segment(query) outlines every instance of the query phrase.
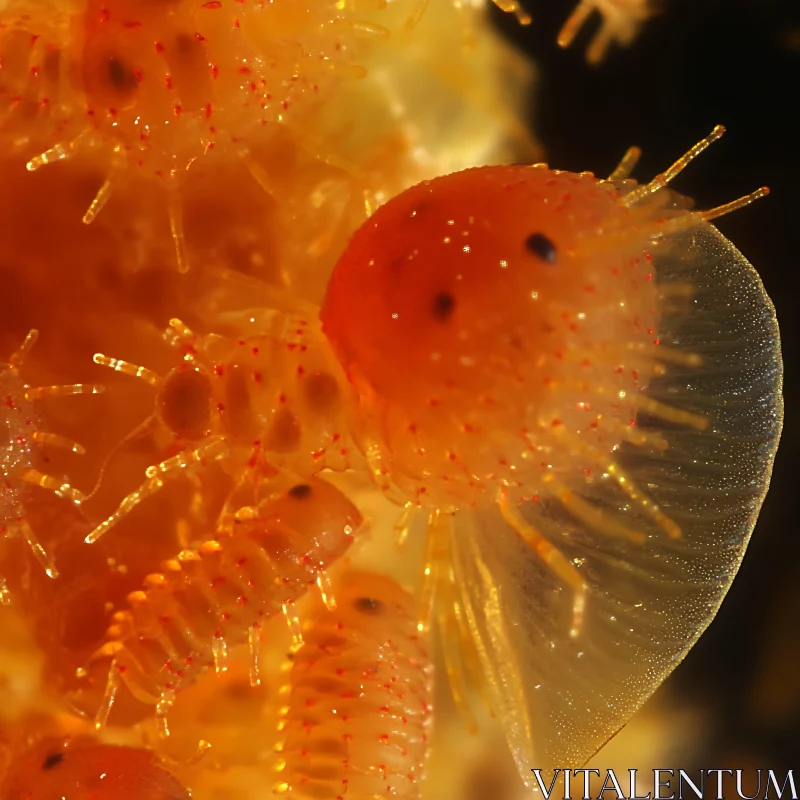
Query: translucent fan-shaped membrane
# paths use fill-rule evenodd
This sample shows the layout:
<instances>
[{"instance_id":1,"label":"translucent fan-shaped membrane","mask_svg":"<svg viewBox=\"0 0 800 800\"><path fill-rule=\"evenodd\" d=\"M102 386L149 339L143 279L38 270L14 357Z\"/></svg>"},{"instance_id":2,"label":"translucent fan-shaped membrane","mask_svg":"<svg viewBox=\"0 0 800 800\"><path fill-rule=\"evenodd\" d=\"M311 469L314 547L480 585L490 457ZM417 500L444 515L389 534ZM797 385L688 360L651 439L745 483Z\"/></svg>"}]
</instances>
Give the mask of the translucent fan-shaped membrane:
<instances>
[{"instance_id":1,"label":"translucent fan-shaped membrane","mask_svg":"<svg viewBox=\"0 0 800 800\"><path fill-rule=\"evenodd\" d=\"M456 516L455 545L458 577L499 718L504 719L507 736L524 779L533 786L532 768L578 767L618 731L682 659L713 618L740 565L766 491L782 423L782 364L775 312L753 267L713 226L706 224L672 236L655 259L657 283L666 288L659 339L664 347L702 357L700 366L668 366L646 391L654 400L707 417L705 430L666 423L639 411L638 429L666 439L667 449L623 444L613 459L681 530L681 538L671 538L600 469L590 479L574 475L569 487L607 518L645 535L643 544L611 536L575 519L558 500L543 498L522 508L525 518L572 561L588 584L585 615L578 635L570 636L573 594L502 519L498 510Z\"/></svg>"}]
</instances>

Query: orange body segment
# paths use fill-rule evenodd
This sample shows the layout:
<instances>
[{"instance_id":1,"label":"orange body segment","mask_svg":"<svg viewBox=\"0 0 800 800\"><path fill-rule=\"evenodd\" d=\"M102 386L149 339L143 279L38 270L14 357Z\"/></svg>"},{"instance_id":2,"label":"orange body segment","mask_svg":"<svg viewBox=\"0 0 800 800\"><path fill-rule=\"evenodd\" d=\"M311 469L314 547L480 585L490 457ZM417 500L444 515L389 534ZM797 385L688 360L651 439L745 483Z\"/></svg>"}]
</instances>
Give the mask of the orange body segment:
<instances>
[{"instance_id":1,"label":"orange body segment","mask_svg":"<svg viewBox=\"0 0 800 800\"><path fill-rule=\"evenodd\" d=\"M535 167L510 166L468 170L418 185L384 206L356 233L333 273L322 312L324 330L360 392L366 415L377 416L394 470L413 478L418 498L427 496L443 507L492 487L519 487L528 497L537 494L549 469L569 469L570 465L554 463L551 453L564 429L597 445L604 439L600 424L628 425L636 413L632 394L647 383L651 356L635 352L656 343L656 294L645 242L636 237L636 216L621 203L613 186L586 174L559 173ZM585 402L586 386L592 386L592 404Z\"/></svg>"}]
</instances>

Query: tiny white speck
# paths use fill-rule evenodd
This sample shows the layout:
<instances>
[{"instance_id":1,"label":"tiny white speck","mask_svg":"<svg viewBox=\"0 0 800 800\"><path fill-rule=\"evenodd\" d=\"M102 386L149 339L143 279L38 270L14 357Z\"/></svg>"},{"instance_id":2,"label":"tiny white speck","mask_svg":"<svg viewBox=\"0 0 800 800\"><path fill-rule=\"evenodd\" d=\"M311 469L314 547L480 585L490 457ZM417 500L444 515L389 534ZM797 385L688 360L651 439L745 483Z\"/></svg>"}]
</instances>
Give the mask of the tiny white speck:
<instances>
[{"instance_id":1,"label":"tiny white speck","mask_svg":"<svg viewBox=\"0 0 800 800\"><path fill-rule=\"evenodd\" d=\"M532 291L531 294L531 298L534 300L538 300L539 296L539 295L538 291Z\"/></svg>"},{"instance_id":2,"label":"tiny white speck","mask_svg":"<svg viewBox=\"0 0 800 800\"><path fill-rule=\"evenodd\" d=\"M501 268L507 268L508 266L508 262L505 260L500 260L500 262L499 263Z\"/></svg>"},{"instance_id":3,"label":"tiny white speck","mask_svg":"<svg viewBox=\"0 0 800 800\"><path fill-rule=\"evenodd\" d=\"M399 316L398 313L393 313L392 315L392 319L398 319Z\"/></svg>"},{"instance_id":4,"label":"tiny white speck","mask_svg":"<svg viewBox=\"0 0 800 800\"><path fill-rule=\"evenodd\" d=\"M468 253L472 250L471 249L469 245L465 245L462 249L462 250L464 253Z\"/></svg>"}]
</instances>

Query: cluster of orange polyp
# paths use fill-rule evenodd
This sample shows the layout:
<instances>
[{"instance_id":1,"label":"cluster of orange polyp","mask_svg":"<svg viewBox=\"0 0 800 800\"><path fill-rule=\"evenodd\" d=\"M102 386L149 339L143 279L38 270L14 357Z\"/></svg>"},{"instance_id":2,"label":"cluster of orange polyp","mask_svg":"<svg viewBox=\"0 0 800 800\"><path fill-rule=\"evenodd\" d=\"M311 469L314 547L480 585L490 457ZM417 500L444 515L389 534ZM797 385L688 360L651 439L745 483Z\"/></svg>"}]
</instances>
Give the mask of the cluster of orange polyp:
<instances>
[{"instance_id":1,"label":"cluster of orange polyp","mask_svg":"<svg viewBox=\"0 0 800 800\"><path fill-rule=\"evenodd\" d=\"M309 798L438 797L425 773L437 746L433 702L434 651L466 728L500 724L521 772L581 761L619 728L678 662L707 624L735 574L764 495L780 425L780 359L773 313L756 273L709 221L762 195L761 191L713 211L696 212L666 185L723 131L720 127L654 181L636 184L632 149L609 179L551 171L544 165L466 169L479 164L534 160L537 147L520 119L531 68L487 29L482 8L445 3L209 2L45 4L26 0L0 8L0 546L1 797L172 798L262 798L283 793ZM593 7L607 15L593 57L614 37L625 43L646 13L642 3L583 1L563 31L564 44ZM516 2L497 3L526 20Z\"/></svg>"}]
</instances>

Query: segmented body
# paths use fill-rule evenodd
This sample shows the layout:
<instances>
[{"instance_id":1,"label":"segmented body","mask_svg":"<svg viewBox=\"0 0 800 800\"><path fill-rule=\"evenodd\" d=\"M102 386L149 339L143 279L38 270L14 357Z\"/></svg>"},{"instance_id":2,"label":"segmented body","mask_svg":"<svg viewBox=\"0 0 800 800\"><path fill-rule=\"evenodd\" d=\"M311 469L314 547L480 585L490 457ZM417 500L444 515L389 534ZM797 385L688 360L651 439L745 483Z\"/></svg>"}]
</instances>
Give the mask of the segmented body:
<instances>
[{"instance_id":1,"label":"segmented body","mask_svg":"<svg viewBox=\"0 0 800 800\"><path fill-rule=\"evenodd\" d=\"M245 315L249 325L270 332L253 336L196 335L178 320L173 320L164 338L183 354L183 362L162 378L147 369L100 354L94 357L99 364L142 378L157 390L153 422L174 437L179 454L147 470L147 481L123 501L118 510L91 533L87 540L96 540L147 496L160 489L166 480L197 469L210 461L219 461L239 487L259 482L260 470L286 469L300 475L313 475L325 468L343 470L359 462L360 457L353 443L351 388L312 319L275 311L258 320Z\"/></svg>"},{"instance_id":2,"label":"segmented body","mask_svg":"<svg viewBox=\"0 0 800 800\"><path fill-rule=\"evenodd\" d=\"M337 609L333 611L319 610L304 626L304 645L293 657L285 714L280 726L282 766L277 791L302 798L344 798L360 800L389 796L409 800L421 797L431 718L431 662L425 637L417 631L418 614L413 598L388 578L368 573L345 573L336 588Z\"/></svg>"},{"instance_id":3,"label":"segmented body","mask_svg":"<svg viewBox=\"0 0 800 800\"><path fill-rule=\"evenodd\" d=\"M50 800L57 797L66 800L189 800L191 794L167 771L153 752L140 748L101 744L89 738L58 738L52 737L41 741L17 754L0 784L0 795L6 800Z\"/></svg>"},{"instance_id":4,"label":"segmented body","mask_svg":"<svg viewBox=\"0 0 800 800\"><path fill-rule=\"evenodd\" d=\"M98 149L117 167L122 157L135 170L162 177L186 169L193 160L218 145L234 144L260 125L291 119L297 106L325 92L340 70L358 70L353 64L354 26L349 12L332 3L315 4L236 2L208 2L197 5L182 0L166 4L144 4L118 0L89 0L69 6L34 5L24 10L16 3L4 9L0 34L0 103L8 124L17 135L47 133L56 149L44 163L82 149Z\"/></svg>"},{"instance_id":5,"label":"segmented body","mask_svg":"<svg viewBox=\"0 0 800 800\"><path fill-rule=\"evenodd\" d=\"M166 715L177 694L211 666L224 671L228 647L249 642L252 658L251 682L259 681L258 664L262 624L282 610L291 621L293 604L314 582L323 582L325 569L346 551L363 520L358 511L337 489L319 479L288 486L278 478L269 486L259 487L265 499L247 515L235 521L230 532L191 550L184 550L145 580L145 589L128 596L129 609L114 614L109 643L99 652L97 658L113 657L107 694L97 720L105 721L121 678L138 700L156 704L163 733L167 733Z\"/></svg>"}]
</instances>

